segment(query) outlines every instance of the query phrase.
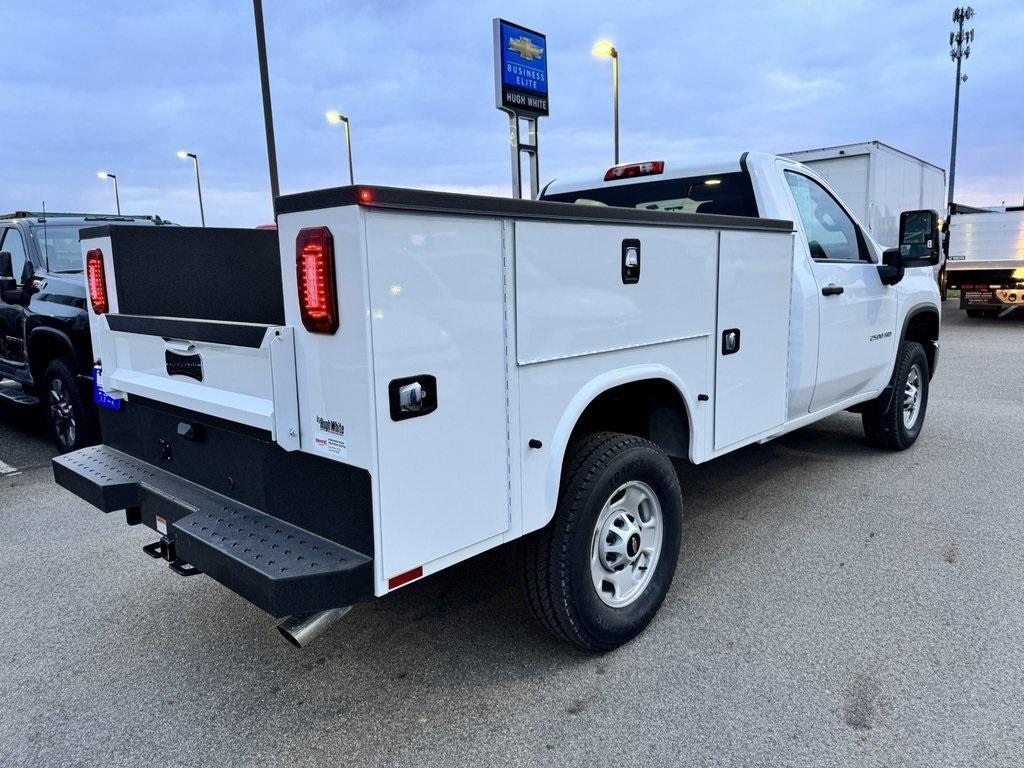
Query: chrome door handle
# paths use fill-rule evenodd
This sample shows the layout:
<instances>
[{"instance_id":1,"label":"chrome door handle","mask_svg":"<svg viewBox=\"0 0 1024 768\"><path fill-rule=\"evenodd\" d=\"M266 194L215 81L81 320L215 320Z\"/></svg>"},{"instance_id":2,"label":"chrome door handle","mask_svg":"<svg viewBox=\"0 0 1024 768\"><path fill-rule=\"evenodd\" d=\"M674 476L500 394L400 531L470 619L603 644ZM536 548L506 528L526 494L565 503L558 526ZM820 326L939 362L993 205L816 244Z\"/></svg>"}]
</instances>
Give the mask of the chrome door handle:
<instances>
[{"instance_id":1,"label":"chrome door handle","mask_svg":"<svg viewBox=\"0 0 1024 768\"><path fill-rule=\"evenodd\" d=\"M424 402L424 390L420 382L416 381L399 388L399 403L400 407L403 412L416 412L422 409Z\"/></svg>"},{"instance_id":2,"label":"chrome door handle","mask_svg":"<svg viewBox=\"0 0 1024 768\"><path fill-rule=\"evenodd\" d=\"M392 380L388 386L390 416L394 422L428 415L438 408L438 387L436 377L428 374L421 374Z\"/></svg>"}]
</instances>

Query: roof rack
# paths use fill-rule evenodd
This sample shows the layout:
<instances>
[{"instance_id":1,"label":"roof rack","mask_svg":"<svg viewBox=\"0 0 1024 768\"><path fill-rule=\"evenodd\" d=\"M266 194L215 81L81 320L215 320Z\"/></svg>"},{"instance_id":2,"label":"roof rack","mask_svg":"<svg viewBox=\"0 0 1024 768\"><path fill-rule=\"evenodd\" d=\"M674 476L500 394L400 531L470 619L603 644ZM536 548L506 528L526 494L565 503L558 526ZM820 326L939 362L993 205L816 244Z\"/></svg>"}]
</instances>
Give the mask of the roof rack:
<instances>
[{"instance_id":1,"label":"roof rack","mask_svg":"<svg viewBox=\"0 0 1024 768\"><path fill-rule=\"evenodd\" d=\"M158 215L101 214L97 213L51 212L16 211L0 215L0 220L32 218L40 221L61 218L78 218L90 221L121 221L148 220L158 224L169 223Z\"/></svg>"}]
</instances>

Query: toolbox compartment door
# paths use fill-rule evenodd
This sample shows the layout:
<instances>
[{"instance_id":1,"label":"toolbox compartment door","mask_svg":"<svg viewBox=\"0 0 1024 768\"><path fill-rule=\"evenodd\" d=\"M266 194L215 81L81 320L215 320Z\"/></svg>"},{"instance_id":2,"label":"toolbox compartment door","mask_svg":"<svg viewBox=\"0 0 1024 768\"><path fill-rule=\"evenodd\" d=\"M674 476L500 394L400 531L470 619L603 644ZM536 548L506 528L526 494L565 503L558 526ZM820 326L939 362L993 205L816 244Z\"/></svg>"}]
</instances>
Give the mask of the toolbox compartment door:
<instances>
[{"instance_id":1,"label":"toolbox compartment door","mask_svg":"<svg viewBox=\"0 0 1024 768\"><path fill-rule=\"evenodd\" d=\"M793 247L792 235L780 233L722 231L720 235L718 278L714 451L722 452L761 437L782 426L786 418L788 353ZM739 346L734 352L726 347L726 337L734 333Z\"/></svg>"},{"instance_id":2,"label":"toolbox compartment door","mask_svg":"<svg viewBox=\"0 0 1024 768\"><path fill-rule=\"evenodd\" d=\"M500 535L510 528L505 313L502 226L498 219L371 211L367 214L366 233L368 248L374 382L377 429L382 575L385 580ZM418 382L426 398L419 412L395 413L396 389Z\"/></svg>"}]
</instances>

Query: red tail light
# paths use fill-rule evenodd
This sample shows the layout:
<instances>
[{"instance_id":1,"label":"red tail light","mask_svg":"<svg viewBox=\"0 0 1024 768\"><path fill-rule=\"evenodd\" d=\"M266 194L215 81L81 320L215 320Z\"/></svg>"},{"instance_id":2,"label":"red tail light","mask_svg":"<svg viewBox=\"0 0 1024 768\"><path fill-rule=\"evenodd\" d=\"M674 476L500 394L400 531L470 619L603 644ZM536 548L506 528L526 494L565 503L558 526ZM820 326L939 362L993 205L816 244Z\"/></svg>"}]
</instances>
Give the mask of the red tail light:
<instances>
[{"instance_id":1,"label":"red tail light","mask_svg":"<svg viewBox=\"0 0 1024 768\"><path fill-rule=\"evenodd\" d=\"M296 244L296 262L298 295L303 325L309 332L332 334L339 328L339 318L335 279L333 237L326 227L300 229Z\"/></svg>"},{"instance_id":2,"label":"red tail light","mask_svg":"<svg viewBox=\"0 0 1024 768\"><path fill-rule=\"evenodd\" d=\"M100 249L90 249L86 255L87 282L92 309L96 315L100 315L108 312L109 306L105 277L103 255Z\"/></svg>"},{"instance_id":3,"label":"red tail light","mask_svg":"<svg viewBox=\"0 0 1024 768\"><path fill-rule=\"evenodd\" d=\"M604 181L609 181L632 177L650 175L662 174L664 170L664 161L650 161L648 162L614 166L605 173Z\"/></svg>"}]
</instances>

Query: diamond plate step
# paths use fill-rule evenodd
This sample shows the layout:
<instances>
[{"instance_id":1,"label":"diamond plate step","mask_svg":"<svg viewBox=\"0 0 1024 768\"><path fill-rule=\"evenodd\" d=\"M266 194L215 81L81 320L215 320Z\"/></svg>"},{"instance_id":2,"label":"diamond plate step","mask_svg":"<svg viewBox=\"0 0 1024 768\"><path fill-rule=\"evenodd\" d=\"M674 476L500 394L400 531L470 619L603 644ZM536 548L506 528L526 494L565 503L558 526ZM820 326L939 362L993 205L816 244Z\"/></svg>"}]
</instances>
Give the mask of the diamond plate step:
<instances>
[{"instance_id":1,"label":"diamond plate step","mask_svg":"<svg viewBox=\"0 0 1024 768\"><path fill-rule=\"evenodd\" d=\"M52 460L56 482L106 512L132 507L138 508L141 521L156 529L158 515L179 557L276 617L338 607L373 597L373 558L182 478L102 444L66 454Z\"/></svg>"}]
</instances>

